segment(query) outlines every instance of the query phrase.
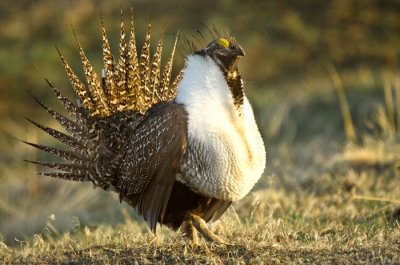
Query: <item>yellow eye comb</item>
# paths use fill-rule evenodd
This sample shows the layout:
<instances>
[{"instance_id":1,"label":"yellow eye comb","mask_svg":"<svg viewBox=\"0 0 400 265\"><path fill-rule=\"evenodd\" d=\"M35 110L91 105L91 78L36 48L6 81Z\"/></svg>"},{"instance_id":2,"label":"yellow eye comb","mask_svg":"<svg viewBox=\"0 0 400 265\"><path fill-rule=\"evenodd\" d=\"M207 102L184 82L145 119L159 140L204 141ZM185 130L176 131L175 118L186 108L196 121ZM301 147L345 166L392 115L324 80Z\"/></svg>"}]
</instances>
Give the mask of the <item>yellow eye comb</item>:
<instances>
[{"instance_id":1,"label":"yellow eye comb","mask_svg":"<svg viewBox=\"0 0 400 265\"><path fill-rule=\"evenodd\" d=\"M223 38L221 38L216 42L219 46L220 45L226 48L230 47L229 46L229 42L225 39Z\"/></svg>"}]
</instances>

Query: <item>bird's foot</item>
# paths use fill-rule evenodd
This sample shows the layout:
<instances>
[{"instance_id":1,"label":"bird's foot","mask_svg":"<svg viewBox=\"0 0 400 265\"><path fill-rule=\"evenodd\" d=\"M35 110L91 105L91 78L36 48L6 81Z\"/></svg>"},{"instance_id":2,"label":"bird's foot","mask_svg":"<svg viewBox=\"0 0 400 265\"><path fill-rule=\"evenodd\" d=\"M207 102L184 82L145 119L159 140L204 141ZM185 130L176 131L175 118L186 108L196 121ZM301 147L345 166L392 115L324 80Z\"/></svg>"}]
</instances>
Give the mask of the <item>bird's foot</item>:
<instances>
[{"instance_id":1,"label":"bird's foot","mask_svg":"<svg viewBox=\"0 0 400 265\"><path fill-rule=\"evenodd\" d=\"M205 239L211 242L215 242L221 244L225 244L225 242L219 237L212 232L208 227L205 221L200 217L191 213L188 214L188 218L191 222L193 227L194 226L196 228Z\"/></svg>"},{"instance_id":2,"label":"bird's foot","mask_svg":"<svg viewBox=\"0 0 400 265\"><path fill-rule=\"evenodd\" d=\"M198 244L198 239L197 232L191 220L190 219L185 221L184 222L181 228L185 238L187 238L191 241L192 245L193 248L197 248Z\"/></svg>"}]
</instances>

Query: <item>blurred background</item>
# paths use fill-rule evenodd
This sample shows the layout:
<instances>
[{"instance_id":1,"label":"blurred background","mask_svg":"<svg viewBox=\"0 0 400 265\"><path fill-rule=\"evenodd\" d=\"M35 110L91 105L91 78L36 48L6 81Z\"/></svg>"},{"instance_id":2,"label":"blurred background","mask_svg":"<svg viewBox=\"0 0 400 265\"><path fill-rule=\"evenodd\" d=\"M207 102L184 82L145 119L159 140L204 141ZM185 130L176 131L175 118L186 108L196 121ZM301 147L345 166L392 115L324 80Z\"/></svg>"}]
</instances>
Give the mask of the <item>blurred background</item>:
<instances>
[{"instance_id":1,"label":"blurred background","mask_svg":"<svg viewBox=\"0 0 400 265\"><path fill-rule=\"evenodd\" d=\"M134 6L135 21L138 46L142 45L148 21L152 22L153 49L161 31L165 31L164 62L169 55L176 32L180 31L179 51L176 55L175 73L181 69L187 50L185 39L196 41L200 36L195 31L200 30L208 42L212 40L207 28L216 29L227 36L233 35L246 52L239 65L244 78L247 94L252 103L267 149L267 168L262 179L254 189L260 192L273 187L289 193L302 189L316 194L329 191L327 186L319 185L325 174L343 167L372 167L382 170L388 167L393 177L398 178L397 172L399 155L397 111L400 105L400 91L398 61L400 54L400 1L363 0L301 1L294 0L276 1L249 0L195 1L139 1L121 1L126 24L128 22L130 5ZM113 1L77 0L64 0L0 1L0 240L12 245L44 230L70 231L81 225L95 226L100 223L117 224L129 218L140 220L125 203L120 204L116 194L93 189L91 184L72 183L35 175L39 169L23 160L53 160L48 155L23 144L16 139L56 146L62 146L23 119L23 115L58 129L56 122L29 97L31 93L49 105L62 113L62 108L40 74L35 65L67 96L74 98L73 92L56 51L55 44L83 80L83 73L72 30L72 26L98 74L102 67L100 11L103 15L113 53L118 52L121 3ZM240 211L241 203L235 206Z\"/></svg>"}]
</instances>

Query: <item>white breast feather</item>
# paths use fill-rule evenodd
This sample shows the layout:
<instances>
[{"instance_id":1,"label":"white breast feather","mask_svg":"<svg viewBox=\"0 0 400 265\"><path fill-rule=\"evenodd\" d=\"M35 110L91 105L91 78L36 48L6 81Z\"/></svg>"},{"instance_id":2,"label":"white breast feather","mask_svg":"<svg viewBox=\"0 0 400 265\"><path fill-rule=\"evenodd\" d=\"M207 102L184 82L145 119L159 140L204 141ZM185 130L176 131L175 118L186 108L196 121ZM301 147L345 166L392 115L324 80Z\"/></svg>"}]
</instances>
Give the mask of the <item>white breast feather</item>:
<instances>
[{"instance_id":1,"label":"white breast feather","mask_svg":"<svg viewBox=\"0 0 400 265\"><path fill-rule=\"evenodd\" d=\"M239 116L233 101L232 95L222 72L212 59L207 56L191 55L186 58L186 67L181 81L178 87L176 102L184 104L188 113L188 145L195 145L204 152L198 159L203 159L207 166L205 170L197 170L196 161L183 165L184 169L191 172L177 179L184 183L194 190L204 195L226 200L237 200L242 198L250 191L261 176L265 167L265 151L263 142L254 119L253 110L245 96L242 116Z\"/></svg>"}]
</instances>

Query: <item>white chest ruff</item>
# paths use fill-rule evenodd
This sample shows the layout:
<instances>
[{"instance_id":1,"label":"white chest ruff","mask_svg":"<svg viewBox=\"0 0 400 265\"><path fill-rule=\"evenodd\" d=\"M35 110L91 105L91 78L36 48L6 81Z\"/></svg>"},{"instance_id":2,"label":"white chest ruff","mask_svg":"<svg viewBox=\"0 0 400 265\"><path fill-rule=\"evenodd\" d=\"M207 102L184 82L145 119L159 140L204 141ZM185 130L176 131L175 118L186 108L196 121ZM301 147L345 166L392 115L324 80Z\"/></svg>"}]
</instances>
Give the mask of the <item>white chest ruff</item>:
<instances>
[{"instance_id":1,"label":"white chest ruff","mask_svg":"<svg viewBox=\"0 0 400 265\"><path fill-rule=\"evenodd\" d=\"M233 102L232 95L221 71L211 58L192 55L187 58L187 65L177 91L176 103L184 104L188 113L188 146L180 168L181 173L177 180L184 183L193 190L207 196L231 201L243 198L253 187L262 175L265 165L265 151L263 142L254 119L253 113L247 98L244 99L243 113L240 117Z\"/></svg>"}]
</instances>

